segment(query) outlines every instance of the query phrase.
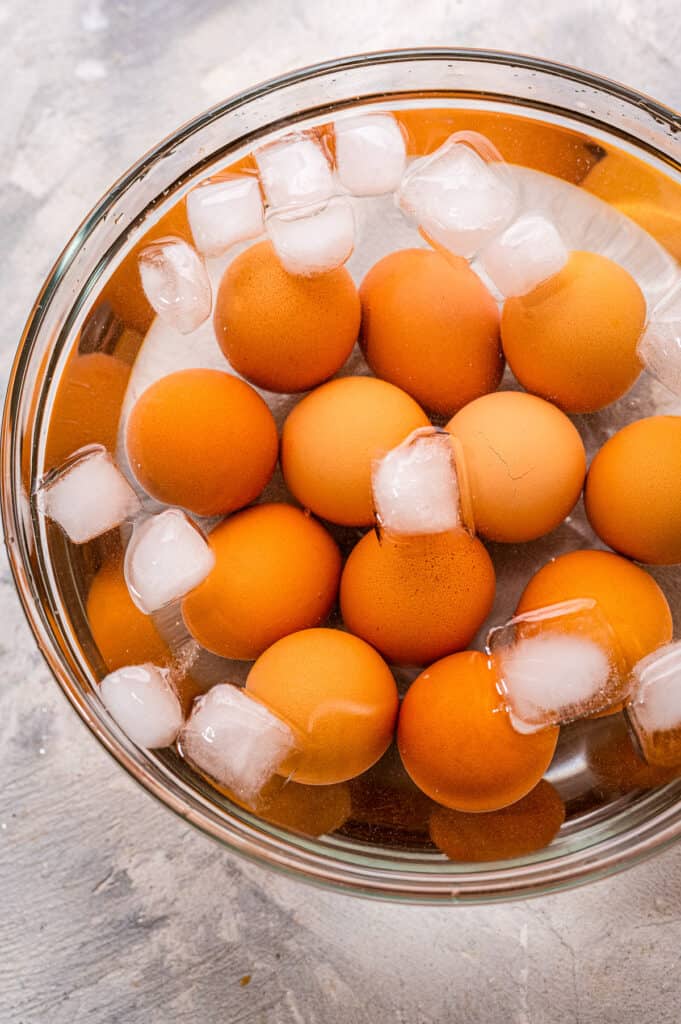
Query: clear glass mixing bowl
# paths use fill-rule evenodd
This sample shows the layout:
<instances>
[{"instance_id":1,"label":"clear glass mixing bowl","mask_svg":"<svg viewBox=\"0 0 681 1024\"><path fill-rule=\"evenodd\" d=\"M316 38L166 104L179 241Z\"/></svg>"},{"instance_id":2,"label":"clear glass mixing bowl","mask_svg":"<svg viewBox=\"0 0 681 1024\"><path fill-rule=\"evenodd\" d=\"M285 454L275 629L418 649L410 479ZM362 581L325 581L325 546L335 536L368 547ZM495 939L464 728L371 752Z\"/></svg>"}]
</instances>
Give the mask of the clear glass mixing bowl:
<instances>
[{"instance_id":1,"label":"clear glass mixing bowl","mask_svg":"<svg viewBox=\"0 0 681 1024\"><path fill-rule=\"evenodd\" d=\"M303 69L249 90L198 116L141 159L105 196L80 227L55 264L36 301L18 349L5 406L2 445L2 510L6 542L17 587L35 637L59 685L82 719L124 769L169 808L234 851L304 880L362 895L419 902L478 902L516 898L569 887L619 870L670 844L681 832L681 781L647 792L633 792L602 805L591 805L570 817L553 843L541 852L501 864L454 864L432 849L388 847L343 833L315 839L273 826L223 798L170 753L148 753L136 748L112 721L93 692L93 650L85 619L73 611L73 566L61 560L48 543L44 523L32 513L26 497L41 475L40 454L54 392L74 337L103 282L147 229L215 163L229 164L253 148L256 141L293 123L319 123L358 103L432 107L444 102L450 107L507 112L569 128L627 152L676 181L681 181L680 116L632 90L575 69L513 54L449 49L420 49L362 55Z\"/></svg>"}]
</instances>

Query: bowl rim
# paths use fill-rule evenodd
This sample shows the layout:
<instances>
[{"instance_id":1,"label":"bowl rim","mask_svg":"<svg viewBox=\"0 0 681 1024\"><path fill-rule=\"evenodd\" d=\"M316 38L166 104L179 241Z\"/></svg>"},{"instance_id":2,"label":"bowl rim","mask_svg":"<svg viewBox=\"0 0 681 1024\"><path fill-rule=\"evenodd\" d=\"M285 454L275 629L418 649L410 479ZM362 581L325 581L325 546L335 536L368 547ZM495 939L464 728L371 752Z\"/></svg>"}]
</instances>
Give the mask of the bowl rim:
<instances>
[{"instance_id":1,"label":"bowl rim","mask_svg":"<svg viewBox=\"0 0 681 1024\"><path fill-rule=\"evenodd\" d=\"M18 538L19 511L14 480L16 433L15 411L38 335L51 301L70 266L97 223L106 216L119 197L143 177L148 169L198 130L261 97L300 82L361 67L420 61L480 62L554 75L637 106L674 132L681 130L681 115L654 99L608 78L566 64L528 55L489 49L426 47L392 49L356 54L305 66L248 88L216 104L184 123L153 147L117 179L81 222L52 266L27 317L9 375L2 420L0 496L4 538L16 590L39 649L65 697L104 748L138 784L183 819L249 860L321 887L367 897L425 903L485 903L533 896L580 885L626 868L671 845L681 834L681 800L659 819L597 844L593 852L588 849L528 865L477 871L410 872L354 863L314 851L312 844L287 842L285 832L267 831L239 820L239 828L219 817L206 798L184 786L178 776L153 774L134 754L128 741L104 725L84 696L68 684L68 672L53 634L37 611Z\"/></svg>"}]
</instances>

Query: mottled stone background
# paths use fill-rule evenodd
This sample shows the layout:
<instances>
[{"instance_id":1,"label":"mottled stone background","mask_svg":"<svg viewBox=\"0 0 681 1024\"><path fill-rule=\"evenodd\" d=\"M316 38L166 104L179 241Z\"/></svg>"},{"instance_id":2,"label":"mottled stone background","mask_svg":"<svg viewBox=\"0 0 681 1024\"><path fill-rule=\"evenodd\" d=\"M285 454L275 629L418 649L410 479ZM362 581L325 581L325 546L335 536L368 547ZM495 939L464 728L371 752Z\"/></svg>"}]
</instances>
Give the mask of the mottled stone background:
<instances>
[{"instance_id":1,"label":"mottled stone background","mask_svg":"<svg viewBox=\"0 0 681 1024\"><path fill-rule=\"evenodd\" d=\"M325 1024L446 1022L450 1024L670 1024L679 1020L681 941L681 847L610 881L568 894L500 907L438 910L380 905L319 892L244 863L187 827L135 786L107 756L65 704L35 649L3 560L0 572L0 1020L4 1024L155 1024L159 1022ZM0 373L4 385L25 315L55 256L94 201L136 157L177 125L239 89L299 65L364 49L432 43L513 49L567 61L619 79L681 108L681 19L678 0L460 0L55 0L0 0L0 242Z\"/></svg>"}]
</instances>

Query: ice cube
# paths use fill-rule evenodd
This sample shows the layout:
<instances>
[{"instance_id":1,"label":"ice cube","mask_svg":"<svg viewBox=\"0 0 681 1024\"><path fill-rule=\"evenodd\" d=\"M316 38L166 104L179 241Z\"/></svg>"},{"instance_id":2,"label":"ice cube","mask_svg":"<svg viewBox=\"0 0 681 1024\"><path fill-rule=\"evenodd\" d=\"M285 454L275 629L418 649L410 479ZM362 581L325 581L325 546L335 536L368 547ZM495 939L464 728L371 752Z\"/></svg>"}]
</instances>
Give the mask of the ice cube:
<instances>
[{"instance_id":1,"label":"ice cube","mask_svg":"<svg viewBox=\"0 0 681 1024\"><path fill-rule=\"evenodd\" d=\"M493 239L484 249L480 258L483 268L503 297L524 296L542 282L559 272L567 262L568 252L554 224L543 216L529 214L518 218L500 235Z\"/></svg>"},{"instance_id":2,"label":"ice cube","mask_svg":"<svg viewBox=\"0 0 681 1024\"><path fill-rule=\"evenodd\" d=\"M676 641L660 648L637 663L632 674L633 682L631 695L626 708L628 720L636 736L642 754L650 764L670 767L681 765L681 641Z\"/></svg>"},{"instance_id":3,"label":"ice cube","mask_svg":"<svg viewBox=\"0 0 681 1024\"><path fill-rule=\"evenodd\" d=\"M651 309L666 295L679 277L678 266L672 256L647 232L618 209L582 188L549 174L517 165L506 165L506 170L518 192L519 208L543 215L554 224L569 251L580 250L596 252L620 264L634 277L641 288Z\"/></svg>"},{"instance_id":4,"label":"ice cube","mask_svg":"<svg viewBox=\"0 0 681 1024\"><path fill-rule=\"evenodd\" d=\"M487 649L498 675L498 685L515 729L520 732L531 733L551 725L561 724L602 711L625 699L628 693L629 681L620 647L612 628L596 602L590 599L579 599L553 605L513 618L506 625L492 629L488 637Z\"/></svg>"},{"instance_id":5,"label":"ice cube","mask_svg":"<svg viewBox=\"0 0 681 1024\"><path fill-rule=\"evenodd\" d=\"M169 509L143 521L136 526L126 551L124 565L125 577L131 597L139 609L147 615L183 596L200 584L212 570L215 560L213 552L200 531L182 510Z\"/></svg>"},{"instance_id":6,"label":"ice cube","mask_svg":"<svg viewBox=\"0 0 681 1024\"><path fill-rule=\"evenodd\" d=\"M235 175L224 180L199 185L188 194L186 202L188 219L196 247L203 254L209 257L219 256L236 243L256 237L264 231L264 211L258 180L253 177Z\"/></svg>"},{"instance_id":7,"label":"ice cube","mask_svg":"<svg viewBox=\"0 0 681 1024\"><path fill-rule=\"evenodd\" d=\"M649 321L638 344L638 355L646 370L676 395L681 395L681 276L669 291L653 308Z\"/></svg>"},{"instance_id":8,"label":"ice cube","mask_svg":"<svg viewBox=\"0 0 681 1024\"><path fill-rule=\"evenodd\" d=\"M415 430L400 444L374 463L372 477L373 498L377 521L384 532L395 535L419 535L445 532L462 526L463 517L454 438L446 431L426 427Z\"/></svg>"},{"instance_id":9,"label":"ice cube","mask_svg":"<svg viewBox=\"0 0 681 1024\"><path fill-rule=\"evenodd\" d=\"M269 206L278 209L326 202L334 192L333 174L326 156L320 144L310 136L300 133L291 133L280 140L266 145L254 153L261 181Z\"/></svg>"},{"instance_id":10,"label":"ice cube","mask_svg":"<svg viewBox=\"0 0 681 1024\"><path fill-rule=\"evenodd\" d=\"M296 742L292 729L262 704L252 698L240 687L223 683L213 687L195 702L192 713L179 738L179 747L183 757L201 771L245 801L253 801L287 758L295 751Z\"/></svg>"},{"instance_id":11,"label":"ice cube","mask_svg":"<svg viewBox=\"0 0 681 1024\"><path fill-rule=\"evenodd\" d=\"M406 166L406 150L405 141L399 124L393 115L388 113L378 113L350 117L336 121L334 127L337 172L341 183L346 190L356 196L377 196L394 191L399 185Z\"/></svg>"},{"instance_id":12,"label":"ice cube","mask_svg":"<svg viewBox=\"0 0 681 1024\"><path fill-rule=\"evenodd\" d=\"M397 200L402 210L416 222L421 230L429 239L459 256L471 258L510 223L516 213L517 199L512 178L489 141L473 132L454 133L435 153L414 162L407 171L397 193Z\"/></svg>"},{"instance_id":13,"label":"ice cube","mask_svg":"<svg viewBox=\"0 0 681 1024\"><path fill-rule=\"evenodd\" d=\"M38 508L48 517L58 523L72 541L77 544L83 544L117 526L139 512L139 501L133 489L114 463L108 451L100 445L91 445L78 450L58 472L49 474L37 493Z\"/></svg>"},{"instance_id":14,"label":"ice cube","mask_svg":"<svg viewBox=\"0 0 681 1024\"><path fill-rule=\"evenodd\" d=\"M212 295L210 281L203 261L194 248L180 238L166 236L141 250L139 257L139 271L144 292L153 309L170 325L182 334L192 333L211 315Z\"/></svg>"},{"instance_id":15,"label":"ice cube","mask_svg":"<svg viewBox=\"0 0 681 1024\"><path fill-rule=\"evenodd\" d=\"M270 215L267 220L268 233L283 267L291 274L310 276L331 271L341 266L352 254L354 243L354 220L351 202L344 198L335 198L321 209L314 207L299 214L284 213Z\"/></svg>"},{"instance_id":16,"label":"ice cube","mask_svg":"<svg viewBox=\"0 0 681 1024\"><path fill-rule=\"evenodd\" d=\"M179 699L170 684L168 671L147 663L141 665L127 666L110 673L99 684L100 696L106 708L121 728L135 744L146 749L165 748L174 742L183 723L183 718Z\"/></svg>"}]
</instances>

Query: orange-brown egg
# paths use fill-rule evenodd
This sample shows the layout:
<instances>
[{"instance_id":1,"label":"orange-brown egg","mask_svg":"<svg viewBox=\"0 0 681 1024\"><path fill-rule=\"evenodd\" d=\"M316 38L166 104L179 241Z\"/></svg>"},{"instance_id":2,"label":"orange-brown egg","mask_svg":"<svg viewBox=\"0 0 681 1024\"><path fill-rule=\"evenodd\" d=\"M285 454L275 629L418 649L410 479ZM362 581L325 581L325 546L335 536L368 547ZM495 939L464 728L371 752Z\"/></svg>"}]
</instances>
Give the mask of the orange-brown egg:
<instances>
[{"instance_id":1,"label":"orange-brown egg","mask_svg":"<svg viewBox=\"0 0 681 1024\"><path fill-rule=\"evenodd\" d=\"M246 689L297 728L301 737L302 749L280 769L283 775L294 769L296 781L311 785L322 785L345 781L365 771L381 757L392 739L398 704L397 689L391 672L375 650L360 639L344 632L328 629L309 629L289 635L268 648L256 661L247 678Z\"/></svg>"},{"instance_id":2,"label":"orange-brown egg","mask_svg":"<svg viewBox=\"0 0 681 1024\"><path fill-rule=\"evenodd\" d=\"M150 386L137 401L128 420L126 443L129 462L134 475L147 492L160 501L179 506L203 516L225 514L242 507L256 498L270 479L277 459L278 440L275 422L266 404L249 385L228 373L205 369L189 369L170 374Z\"/></svg>"},{"instance_id":3,"label":"orange-brown egg","mask_svg":"<svg viewBox=\"0 0 681 1024\"><path fill-rule=\"evenodd\" d=\"M396 117L406 131L410 156L429 154L444 143L453 133L465 130L481 133L496 146L504 160L552 174L578 184L600 157L597 144L580 133L555 125L496 111L469 110L441 107L428 109L416 108L396 111Z\"/></svg>"},{"instance_id":4,"label":"orange-brown egg","mask_svg":"<svg viewBox=\"0 0 681 1024\"><path fill-rule=\"evenodd\" d=\"M126 666L143 664L149 662L158 666L173 668L173 682L184 709L187 713L193 700L203 689L189 674L173 664L173 656L168 646L159 633L151 618L139 610L132 600L125 582L122 557L116 556L107 560L92 580L87 598L86 611L92 637L107 668L111 672Z\"/></svg>"},{"instance_id":5,"label":"orange-brown egg","mask_svg":"<svg viewBox=\"0 0 681 1024\"><path fill-rule=\"evenodd\" d=\"M586 511L592 526L604 542L619 552L644 563L668 564L681 562L681 416L656 416L637 421L621 429L605 443L593 460L588 474L585 495Z\"/></svg>"},{"instance_id":6,"label":"orange-brown egg","mask_svg":"<svg viewBox=\"0 0 681 1024\"><path fill-rule=\"evenodd\" d=\"M336 597L341 567L341 558L337 545L322 525L297 508L277 503L256 506L234 515L217 526L207 538L215 558L214 567L205 580L183 600L182 611L187 628L202 646L223 657L247 660L257 657L265 648L289 633L319 624L327 617Z\"/></svg>"},{"instance_id":7,"label":"orange-brown egg","mask_svg":"<svg viewBox=\"0 0 681 1024\"><path fill-rule=\"evenodd\" d=\"M343 571L340 596L343 618L349 629L376 647L389 661L401 664L424 664L467 646L491 609L495 590L495 573L490 557L481 542L461 529L451 532L408 538L378 537L375 531L368 532L353 549Z\"/></svg>"},{"instance_id":8,"label":"orange-brown egg","mask_svg":"<svg viewBox=\"0 0 681 1024\"><path fill-rule=\"evenodd\" d=\"M573 252L562 270L526 295L505 300L501 321L501 334L505 356L515 376L526 390L552 401L566 412L575 413L593 412L610 404L629 390L642 369L635 350L646 320L646 301L636 281L624 268L603 256L590 252Z\"/></svg>"},{"instance_id":9,"label":"orange-brown egg","mask_svg":"<svg viewBox=\"0 0 681 1024\"><path fill-rule=\"evenodd\" d=\"M662 591L653 578L642 569L618 555L598 550L578 550L561 556L549 562L531 578L517 605L517 615L554 604L576 599L592 599L596 601L616 634L628 669L644 656L670 640L672 636L672 620L670 608Z\"/></svg>"},{"instance_id":10,"label":"orange-brown egg","mask_svg":"<svg viewBox=\"0 0 681 1024\"><path fill-rule=\"evenodd\" d=\"M676 181L628 153L611 149L589 172L583 183L584 188L615 206L619 211L636 222L670 252L677 260L681 258L681 188Z\"/></svg>"},{"instance_id":11,"label":"orange-brown egg","mask_svg":"<svg viewBox=\"0 0 681 1024\"><path fill-rule=\"evenodd\" d=\"M155 314L143 290L139 271L138 260L141 250L152 242L168 236L179 237L191 243L192 239L187 217L185 201L180 200L154 224L150 226L143 236L113 273L103 289L91 316L97 315L97 312L107 308L121 321L142 335L146 332L154 318Z\"/></svg>"},{"instance_id":12,"label":"orange-brown egg","mask_svg":"<svg viewBox=\"0 0 681 1024\"><path fill-rule=\"evenodd\" d=\"M402 441L414 429L430 425L427 416L414 400L403 391L386 382L366 377L348 377L330 382L305 397L289 414L282 432L281 463L287 487L300 503L327 520L344 525L369 525L374 521L371 476L373 462Z\"/></svg>"},{"instance_id":13,"label":"orange-brown egg","mask_svg":"<svg viewBox=\"0 0 681 1024\"><path fill-rule=\"evenodd\" d=\"M579 498L586 469L585 450L579 434L568 418L553 405L535 396L517 392L500 392L482 397L464 407L447 425L447 429L460 441L462 446L476 530L491 541L520 542L534 539L554 529L569 513Z\"/></svg>"},{"instance_id":14,"label":"orange-brown egg","mask_svg":"<svg viewBox=\"0 0 681 1024\"><path fill-rule=\"evenodd\" d=\"M64 462L73 452L87 444L99 443L111 452L115 452L120 411L131 368L123 362L107 354L95 352L89 354L73 356L67 365L58 389L49 425L45 457L46 469L53 468Z\"/></svg>"},{"instance_id":15,"label":"orange-brown egg","mask_svg":"<svg viewBox=\"0 0 681 1024\"><path fill-rule=\"evenodd\" d=\"M486 814L462 812L439 806L430 817L430 833L433 843L450 859L461 862L490 862L525 856L547 846L554 839L565 819L565 805L554 787L543 778L527 795L512 805Z\"/></svg>"},{"instance_id":16,"label":"orange-brown egg","mask_svg":"<svg viewBox=\"0 0 681 1024\"><path fill-rule=\"evenodd\" d=\"M494 811L518 801L534 788L548 768L555 750L559 729L551 728L532 734L520 734L513 729L496 688L495 676L485 656L478 652L462 652L440 660L428 668L414 681L402 703L398 726L398 744L404 767L417 785L435 801L455 810L470 812Z\"/></svg>"},{"instance_id":17,"label":"orange-brown egg","mask_svg":"<svg viewBox=\"0 0 681 1024\"><path fill-rule=\"evenodd\" d=\"M496 304L486 287L463 259L446 258L436 251L409 249L392 253L380 260L365 276L360 289L362 308L361 343L369 364L377 376L402 388L433 413L450 416L468 402L499 387L504 365L499 339L499 317Z\"/></svg>"},{"instance_id":18,"label":"orange-brown egg","mask_svg":"<svg viewBox=\"0 0 681 1024\"><path fill-rule=\"evenodd\" d=\"M348 271L342 268L311 278L288 274L283 268L269 242L261 242L246 250L230 264L221 282L215 305L215 331L222 350L234 369L259 387L282 393L308 390L332 376L348 358L358 336L360 319L360 306L357 290Z\"/></svg>"}]
</instances>

